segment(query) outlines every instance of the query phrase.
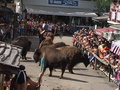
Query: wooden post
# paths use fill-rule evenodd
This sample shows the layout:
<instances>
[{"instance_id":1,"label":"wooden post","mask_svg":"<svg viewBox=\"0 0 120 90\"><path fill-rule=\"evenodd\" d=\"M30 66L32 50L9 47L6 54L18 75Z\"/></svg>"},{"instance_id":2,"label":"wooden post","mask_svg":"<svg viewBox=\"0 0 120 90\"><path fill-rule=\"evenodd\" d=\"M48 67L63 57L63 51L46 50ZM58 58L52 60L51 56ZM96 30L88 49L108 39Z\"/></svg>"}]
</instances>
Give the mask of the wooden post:
<instances>
[{"instance_id":1,"label":"wooden post","mask_svg":"<svg viewBox=\"0 0 120 90\"><path fill-rule=\"evenodd\" d=\"M3 74L0 74L0 90L4 90L3 83Z\"/></svg>"},{"instance_id":2,"label":"wooden post","mask_svg":"<svg viewBox=\"0 0 120 90\"><path fill-rule=\"evenodd\" d=\"M95 57L95 62L94 69L97 70L97 63L98 65L97 60Z\"/></svg>"}]
</instances>

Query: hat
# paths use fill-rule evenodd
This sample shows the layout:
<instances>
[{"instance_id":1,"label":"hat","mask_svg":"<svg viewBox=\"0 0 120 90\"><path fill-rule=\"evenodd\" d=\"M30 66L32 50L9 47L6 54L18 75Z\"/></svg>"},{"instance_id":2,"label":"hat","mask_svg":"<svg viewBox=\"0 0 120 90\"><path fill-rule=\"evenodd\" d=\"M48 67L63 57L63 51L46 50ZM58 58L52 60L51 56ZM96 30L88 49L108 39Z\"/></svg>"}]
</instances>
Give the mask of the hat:
<instances>
[{"instance_id":1,"label":"hat","mask_svg":"<svg viewBox=\"0 0 120 90\"><path fill-rule=\"evenodd\" d=\"M19 68L21 70L25 70L25 66L24 65L20 65Z\"/></svg>"}]
</instances>

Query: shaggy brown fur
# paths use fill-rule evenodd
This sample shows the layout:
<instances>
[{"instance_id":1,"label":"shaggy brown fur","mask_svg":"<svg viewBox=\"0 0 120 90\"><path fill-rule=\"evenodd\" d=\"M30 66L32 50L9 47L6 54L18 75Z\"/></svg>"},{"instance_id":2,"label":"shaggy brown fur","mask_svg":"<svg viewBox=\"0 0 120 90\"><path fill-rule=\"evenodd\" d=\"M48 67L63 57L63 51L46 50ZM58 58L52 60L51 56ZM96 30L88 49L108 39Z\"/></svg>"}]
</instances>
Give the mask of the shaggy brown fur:
<instances>
[{"instance_id":1,"label":"shaggy brown fur","mask_svg":"<svg viewBox=\"0 0 120 90\"><path fill-rule=\"evenodd\" d=\"M77 48L73 46L63 46L65 47L56 48L60 50L62 50L65 54L66 52L67 56L71 59L74 58L74 54L77 53L81 54L80 50Z\"/></svg>"},{"instance_id":2,"label":"shaggy brown fur","mask_svg":"<svg viewBox=\"0 0 120 90\"><path fill-rule=\"evenodd\" d=\"M40 43L39 48L41 48L43 46L48 45L52 45L53 43L53 41L51 37L46 37L45 40L44 40Z\"/></svg>"},{"instance_id":3,"label":"shaggy brown fur","mask_svg":"<svg viewBox=\"0 0 120 90\"><path fill-rule=\"evenodd\" d=\"M89 63L89 60L87 54L84 54L81 50L76 47L72 46L64 46L59 48L57 48L67 55L68 60L69 58L68 69L70 73L73 73L73 68L76 64L81 63L85 63L83 64L87 67Z\"/></svg>"},{"instance_id":4,"label":"shaggy brown fur","mask_svg":"<svg viewBox=\"0 0 120 90\"><path fill-rule=\"evenodd\" d=\"M46 31L43 35L45 38L50 37L51 37L52 41L54 40L54 34L51 32Z\"/></svg>"},{"instance_id":5,"label":"shaggy brown fur","mask_svg":"<svg viewBox=\"0 0 120 90\"><path fill-rule=\"evenodd\" d=\"M66 55L67 55L68 61L69 59L68 68L70 73L73 73L73 68L76 64L81 63L85 63L83 64L87 67L89 63L89 60L87 55L85 54L83 54L85 53L81 51L83 50L78 49L78 48L73 46L69 46L62 42L56 43L58 44L52 44L54 43L50 41L52 40L48 40L44 41L44 43L41 43L40 48L44 46L49 46L50 47L59 49L61 51Z\"/></svg>"},{"instance_id":6,"label":"shaggy brown fur","mask_svg":"<svg viewBox=\"0 0 120 90\"><path fill-rule=\"evenodd\" d=\"M12 41L11 43L14 45L16 45L22 47L22 54L21 52L22 59L23 59L27 60L26 55L28 50L29 52L31 45L31 41L25 36L19 36L19 37Z\"/></svg>"},{"instance_id":7,"label":"shaggy brown fur","mask_svg":"<svg viewBox=\"0 0 120 90\"><path fill-rule=\"evenodd\" d=\"M51 37L46 37L46 39L42 41L40 45L39 46L40 49L42 46L50 46L56 48L64 46L68 46L63 42L53 43L53 41Z\"/></svg>"},{"instance_id":8,"label":"shaggy brown fur","mask_svg":"<svg viewBox=\"0 0 120 90\"><path fill-rule=\"evenodd\" d=\"M52 47L46 46L44 46L42 47L41 48L36 50L33 57L34 57L35 62L38 62L42 56L43 52L45 53L45 62L46 60L45 64L44 73L47 67L48 69L49 67L50 73L49 77L50 76L52 76L53 67L54 68L58 68L56 67L61 68L62 72L60 78L62 78L68 62L68 60L65 54L59 50L56 49Z\"/></svg>"}]
</instances>

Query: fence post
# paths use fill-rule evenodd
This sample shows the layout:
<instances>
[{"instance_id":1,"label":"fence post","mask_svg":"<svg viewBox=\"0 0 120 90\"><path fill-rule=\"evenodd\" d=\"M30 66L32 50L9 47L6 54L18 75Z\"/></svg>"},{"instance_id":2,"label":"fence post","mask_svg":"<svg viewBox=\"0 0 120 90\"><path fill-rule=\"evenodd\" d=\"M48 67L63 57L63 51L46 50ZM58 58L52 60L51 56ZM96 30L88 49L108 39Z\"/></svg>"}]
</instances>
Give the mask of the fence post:
<instances>
[{"instance_id":1,"label":"fence post","mask_svg":"<svg viewBox=\"0 0 120 90\"><path fill-rule=\"evenodd\" d=\"M3 83L3 74L0 74L0 90L4 90Z\"/></svg>"},{"instance_id":2,"label":"fence post","mask_svg":"<svg viewBox=\"0 0 120 90\"><path fill-rule=\"evenodd\" d=\"M97 69L97 59L95 57L95 67L94 65L96 71Z\"/></svg>"}]
</instances>

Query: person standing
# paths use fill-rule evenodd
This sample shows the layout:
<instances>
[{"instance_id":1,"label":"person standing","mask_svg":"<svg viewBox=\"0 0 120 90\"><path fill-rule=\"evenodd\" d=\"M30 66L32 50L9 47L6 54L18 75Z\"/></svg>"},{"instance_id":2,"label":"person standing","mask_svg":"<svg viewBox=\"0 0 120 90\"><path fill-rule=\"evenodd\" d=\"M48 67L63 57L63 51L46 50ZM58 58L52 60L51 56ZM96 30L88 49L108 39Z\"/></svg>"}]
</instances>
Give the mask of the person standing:
<instances>
[{"instance_id":1,"label":"person standing","mask_svg":"<svg viewBox=\"0 0 120 90\"><path fill-rule=\"evenodd\" d=\"M43 52L42 57L40 60L40 65L41 63L40 67L40 71L38 83L40 84L45 71L46 60L45 59L45 52Z\"/></svg>"},{"instance_id":2,"label":"person standing","mask_svg":"<svg viewBox=\"0 0 120 90\"><path fill-rule=\"evenodd\" d=\"M10 90L27 90L27 75L25 70L25 66L21 65L19 67L19 73L15 75L11 81L11 83Z\"/></svg>"},{"instance_id":3,"label":"person standing","mask_svg":"<svg viewBox=\"0 0 120 90\"><path fill-rule=\"evenodd\" d=\"M38 28L39 38L39 45L45 38L44 36L45 30L42 30L41 28Z\"/></svg>"}]
</instances>

